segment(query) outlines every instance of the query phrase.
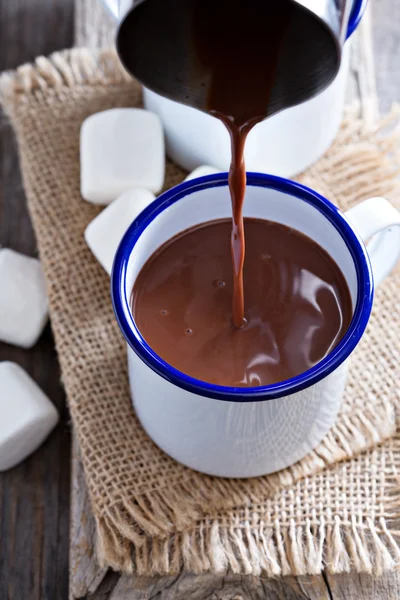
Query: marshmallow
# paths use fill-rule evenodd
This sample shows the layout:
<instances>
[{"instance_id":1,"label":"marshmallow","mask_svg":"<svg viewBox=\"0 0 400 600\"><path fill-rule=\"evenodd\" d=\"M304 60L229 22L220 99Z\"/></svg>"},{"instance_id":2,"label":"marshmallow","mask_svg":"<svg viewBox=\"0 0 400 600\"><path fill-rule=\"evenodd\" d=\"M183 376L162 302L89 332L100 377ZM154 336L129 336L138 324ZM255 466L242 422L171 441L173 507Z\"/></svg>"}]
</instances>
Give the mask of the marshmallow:
<instances>
[{"instance_id":1,"label":"marshmallow","mask_svg":"<svg viewBox=\"0 0 400 600\"><path fill-rule=\"evenodd\" d=\"M25 256L9 249L4 248L0 250L0 340L26 348L33 346L39 337L47 321L48 311L45 282L42 268L39 260Z\"/></svg>"},{"instance_id":2,"label":"marshmallow","mask_svg":"<svg viewBox=\"0 0 400 600\"><path fill-rule=\"evenodd\" d=\"M81 193L84 199L96 204L108 204L127 189L134 187L144 188L158 194L163 185L165 170L165 156L163 132L161 122L158 116L143 109L125 108L117 108L94 114L85 120L81 128L80 150L81 170Z\"/></svg>"},{"instance_id":3,"label":"marshmallow","mask_svg":"<svg viewBox=\"0 0 400 600\"><path fill-rule=\"evenodd\" d=\"M149 191L144 189L137 188L126 191L102 211L87 227L84 234L86 242L94 255L106 271L111 274L114 257L122 238L129 226L143 209L144 210L156 197Z\"/></svg>"},{"instance_id":4,"label":"marshmallow","mask_svg":"<svg viewBox=\"0 0 400 600\"><path fill-rule=\"evenodd\" d=\"M221 173L222 172L218 169L214 167L207 165L202 165L193 170L185 179L184 181L188 181L196 178L208 175L219 173Z\"/></svg>"},{"instance_id":5,"label":"marshmallow","mask_svg":"<svg viewBox=\"0 0 400 600\"><path fill-rule=\"evenodd\" d=\"M10 468L16 465L38 448L58 422L58 414L54 406L40 388L20 366L11 362L0 362L0 472Z\"/></svg>"}]
</instances>

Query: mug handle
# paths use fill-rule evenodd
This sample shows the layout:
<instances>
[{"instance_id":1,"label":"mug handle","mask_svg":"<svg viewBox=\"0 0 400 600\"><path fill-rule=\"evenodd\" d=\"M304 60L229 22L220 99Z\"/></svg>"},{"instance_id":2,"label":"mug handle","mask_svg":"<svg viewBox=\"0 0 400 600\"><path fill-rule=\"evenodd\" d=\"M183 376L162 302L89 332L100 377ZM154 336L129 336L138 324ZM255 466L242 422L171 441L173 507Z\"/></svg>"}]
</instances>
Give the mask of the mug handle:
<instances>
[{"instance_id":1,"label":"mug handle","mask_svg":"<svg viewBox=\"0 0 400 600\"><path fill-rule=\"evenodd\" d=\"M360 203L348 210L345 214L346 216L364 241L368 241L367 248L372 268L375 288L387 277L400 258L400 212L391 204L385 199L381 197L373 197Z\"/></svg>"}]
</instances>

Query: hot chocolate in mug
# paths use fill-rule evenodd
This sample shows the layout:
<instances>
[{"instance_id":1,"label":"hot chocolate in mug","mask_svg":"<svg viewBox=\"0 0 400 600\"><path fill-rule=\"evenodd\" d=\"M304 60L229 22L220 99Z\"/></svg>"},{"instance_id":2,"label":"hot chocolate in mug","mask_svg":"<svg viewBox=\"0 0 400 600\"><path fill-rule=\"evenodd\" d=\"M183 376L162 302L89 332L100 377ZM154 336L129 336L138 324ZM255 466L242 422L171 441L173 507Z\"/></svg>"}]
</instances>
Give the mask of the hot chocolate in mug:
<instances>
[{"instance_id":1,"label":"hot chocolate in mug","mask_svg":"<svg viewBox=\"0 0 400 600\"><path fill-rule=\"evenodd\" d=\"M251 477L269 474L295 463L316 447L335 422L342 400L347 376L347 360L361 339L371 313L374 289L390 273L400 256L400 213L384 198L372 198L359 204L344 214L326 199L311 189L289 180L262 174L248 172L244 216L274 221L290 227L308 236L327 252L340 268L347 282L352 300L353 314L349 328L337 346L315 366L293 378L266 386L252 387L232 387L216 385L195 379L177 370L156 354L143 338L135 323L131 308L131 292L141 268L160 246L176 235L198 224L232 217L227 173L203 177L183 183L164 193L139 214L123 237L115 258L111 283L112 299L117 320L128 343L128 360L131 395L136 414L147 433L159 447L176 460L198 471L222 477ZM367 248L362 240L369 240Z\"/></svg>"}]
</instances>

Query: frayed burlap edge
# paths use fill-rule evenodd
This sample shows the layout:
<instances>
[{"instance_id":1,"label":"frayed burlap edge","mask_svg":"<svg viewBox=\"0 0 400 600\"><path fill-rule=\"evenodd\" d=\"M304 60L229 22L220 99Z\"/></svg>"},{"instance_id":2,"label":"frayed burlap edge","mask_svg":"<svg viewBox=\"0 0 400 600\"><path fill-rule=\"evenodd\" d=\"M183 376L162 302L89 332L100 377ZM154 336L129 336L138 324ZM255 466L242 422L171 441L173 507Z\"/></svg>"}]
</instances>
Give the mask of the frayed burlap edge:
<instances>
[{"instance_id":1,"label":"frayed burlap edge","mask_svg":"<svg viewBox=\"0 0 400 600\"><path fill-rule=\"evenodd\" d=\"M243 527L226 530L215 521L208 526L210 543L206 544L204 536L200 531L179 531L193 526L193 522L203 514L204 506L198 506L198 494L193 491L193 481L187 479L178 490L163 490L158 494L153 491L129 502L104 507L101 515L95 515L99 534L98 550L100 562L130 572L135 564L138 572L175 573L178 563L195 572L207 570L219 572L218 561L236 572L249 572L247 564L261 561L263 553L273 552L281 557L275 569L269 570L265 565L265 572L273 574L297 574L318 572L310 565L303 567L288 567L291 562L283 549L282 535L286 536L287 548L292 557L296 556L307 538L311 555L316 555L316 548L321 548L328 538L322 523L310 530L311 524L305 526L291 525L284 534L279 533L279 523L259 534L249 529L246 533L245 549L240 550L239 566L236 552L230 556L232 545L240 546L239 541ZM236 482L236 490L232 490L232 482L194 475L194 479L201 477L203 504L216 507L229 495L234 506L245 501L254 502L272 494L282 486L289 486L298 479L322 470L326 465L352 456L393 435L395 429L393 406L388 402L386 412L377 424L377 415L372 409L353 414L347 414L317 449L304 459L289 469L260 480ZM132 81L120 64L113 51L100 51L96 56L83 48L53 54L50 59L39 57L33 65L22 65L16 72L3 74L0 79L0 99L7 113L13 118L27 104L37 101L42 106L44 97L52 92L57 93L74 86L108 86L114 84L126 84L132 86ZM353 561L369 562L357 540L357 527L354 523L341 523L338 516L329 537L337 541L332 554L339 556L345 539L352 540L350 547L359 548L359 552L349 551ZM355 185L359 186L359 197L389 194L385 181L372 179L367 160L359 169L359 179L352 176ZM339 179L346 176L346 163L351 155L351 138L359 132L360 124L355 124L352 132L352 121L358 110L356 106L351 109L347 126L342 134L348 141L346 157L335 165ZM398 143L398 134L391 134L381 141L383 154L381 167L393 176L396 162L389 154L394 153ZM380 547L382 534L399 553L399 550L381 517L379 527L368 523L376 549ZM300 179L303 183L312 185L313 178L321 176L321 162ZM169 164L169 187L183 178L183 171ZM182 492L186 495L185 514L177 513L168 506L175 505ZM399 111L397 107L387 122L380 124L379 129L384 129ZM188 557L194 552L199 562L196 568ZM158 537L169 535L173 529L179 532L166 539ZM333 566L333 572L341 572L342 568ZM319 191L324 192L322 176ZM368 158L367 142L364 157ZM388 557L384 562L386 567L390 561ZM270 539L270 547L264 542ZM146 535L154 536L152 541ZM363 524L360 531L366 530ZM170 519L173 514L172 528ZM296 539L300 545L296 548Z\"/></svg>"},{"instance_id":2,"label":"frayed burlap edge","mask_svg":"<svg viewBox=\"0 0 400 600\"><path fill-rule=\"evenodd\" d=\"M325 570L335 574L352 572L367 573L377 576L400 567L400 546L397 540L400 534L400 481L399 477L400 457L400 435L381 446L360 457L356 468L364 469L369 459L372 472L374 462L373 453L384 453L387 466L385 496L380 498L382 505L378 515L364 516L359 509L353 510L351 504L344 510L330 510L323 514L307 517L304 523L299 523L296 517L286 518L283 524L279 518L271 519L265 506L265 519L259 519L251 506L246 509L246 517L234 522L222 514L203 518L194 527L162 539L156 537L143 539L139 545L132 545L127 540L116 536L113 523L98 522L97 555L100 566L107 566L119 571L141 575L175 575L183 570L197 574L209 572L216 574L232 573L271 577L286 576L316 575ZM278 496L269 500L280 504Z\"/></svg>"},{"instance_id":3,"label":"frayed burlap edge","mask_svg":"<svg viewBox=\"0 0 400 600\"><path fill-rule=\"evenodd\" d=\"M62 90L66 87L73 87L81 85L102 86L125 83L132 85L132 79L122 66L113 50L103 50L95 54L84 48L76 48L54 53L48 58L41 56L36 59L34 64L28 63L20 66L15 71L5 72L0 76L0 100L9 114L12 107L16 108L20 104L26 104L36 97L41 98L40 92L54 90Z\"/></svg>"},{"instance_id":4,"label":"frayed burlap edge","mask_svg":"<svg viewBox=\"0 0 400 600\"><path fill-rule=\"evenodd\" d=\"M206 573L223 574L228 572L238 574L268 577L318 575L324 570L336 574L353 572L368 573L378 577L385 572L398 569L400 564L400 547L383 516L375 523L371 518L360 524L353 515L346 523L337 515L333 524L326 525L324 521L313 526L311 520L302 526L293 521L289 526L281 527L278 520L275 524L264 528L254 528L250 524L227 528L217 520L208 522L206 526L200 525L196 531L185 531L165 539L149 538L139 547L126 547L126 552L119 553L112 536L109 549L102 545L107 541L104 530L96 549L100 567L108 567L125 573L149 576L176 575L183 571L200 575Z\"/></svg>"}]
</instances>

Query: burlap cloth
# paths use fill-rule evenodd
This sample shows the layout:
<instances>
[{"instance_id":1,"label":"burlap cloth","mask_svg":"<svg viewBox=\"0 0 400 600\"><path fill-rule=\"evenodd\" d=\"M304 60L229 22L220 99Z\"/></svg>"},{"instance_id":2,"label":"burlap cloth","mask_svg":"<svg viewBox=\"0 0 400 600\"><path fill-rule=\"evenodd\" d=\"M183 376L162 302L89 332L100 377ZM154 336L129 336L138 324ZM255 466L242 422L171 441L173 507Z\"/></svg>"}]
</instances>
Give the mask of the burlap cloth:
<instances>
[{"instance_id":1,"label":"burlap cloth","mask_svg":"<svg viewBox=\"0 0 400 600\"><path fill-rule=\"evenodd\" d=\"M35 66L26 65L12 73L2 75L0 86L2 102L17 134L24 183L47 281L52 323L74 427L77 433L97 530L99 562L113 568L144 573L172 573L181 570L222 572L229 568L235 572L267 575L317 573L325 566L335 572L351 569L379 572L393 567L400 558L400 549L395 541L393 520L400 516L397 468L400 462L400 441L395 439L376 449L377 445L395 433L395 407L398 396L400 340L398 302L399 271L378 290L370 326L353 358L343 409L335 426L315 451L294 466L271 476L249 480L224 480L198 474L171 460L150 441L135 418L128 392L125 343L114 318L109 295L109 279L84 243L83 230L101 209L82 200L79 190L79 129L85 116L115 106L140 105L140 87L125 75L111 51L94 55L84 50L73 50L37 60ZM385 122L368 129L352 109L348 113L334 147L300 179L345 209L368 196L381 195L399 201L396 134L385 134ZM182 180L185 173L168 163L166 189ZM327 469L331 465L371 449L362 456Z\"/></svg>"}]
</instances>

